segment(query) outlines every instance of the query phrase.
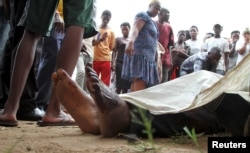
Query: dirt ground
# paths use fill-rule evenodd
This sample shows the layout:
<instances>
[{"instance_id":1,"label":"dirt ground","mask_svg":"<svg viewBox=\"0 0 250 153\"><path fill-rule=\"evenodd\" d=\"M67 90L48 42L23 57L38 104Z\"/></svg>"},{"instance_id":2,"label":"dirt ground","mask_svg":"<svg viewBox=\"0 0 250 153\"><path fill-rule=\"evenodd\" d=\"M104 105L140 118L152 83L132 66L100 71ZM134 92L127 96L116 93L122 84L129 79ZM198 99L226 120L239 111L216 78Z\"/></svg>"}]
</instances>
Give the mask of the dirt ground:
<instances>
[{"instance_id":1,"label":"dirt ground","mask_svg":"<svg viewBox=\"0 0 250 153\"><path fill-rule=\"evenodd\" d=\"M87 134L82 133L77 126L69 126L47 127L40 127L36 125L36 122L23 121L19 121L18 127L0 127L0 152L3 153L126 153L143 152L147 152L145 151L139 151L144 147L139 147L146 142L146 139L141 139L141 142L133 143L135 144L128 143L128 140L124 138L103 138L99 136ZM154 152L160 153L190 153L207 152L207 136L202 136L197 138L200 145L201 150L197 147L194 144L191 140L184 137L179 137L178 139L170 138L160 138L154 139L155 148ZM146 151L148 152L152 152L154 151Z\"/></svg>"}]
</instances>

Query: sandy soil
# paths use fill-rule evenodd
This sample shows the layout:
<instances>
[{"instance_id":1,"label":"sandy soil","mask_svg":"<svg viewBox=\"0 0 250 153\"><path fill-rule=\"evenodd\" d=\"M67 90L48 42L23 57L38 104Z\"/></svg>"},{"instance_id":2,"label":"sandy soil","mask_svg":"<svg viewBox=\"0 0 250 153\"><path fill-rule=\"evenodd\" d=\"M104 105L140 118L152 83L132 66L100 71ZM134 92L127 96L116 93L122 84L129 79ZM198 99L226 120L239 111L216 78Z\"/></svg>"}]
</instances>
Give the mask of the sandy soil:
<instances>
[{"instance_id":1,"label":"sandy soil","mask_svg":"<svg viewBox=\"0 0 250 153\"><path fill-rule=\"evenodd\" d=\"M19 121L19 127L0 127L0 152L3 153L131 153L138 152L140 144L144 144L146 141L146 139L141 139L141 143L134 144L128 143L127 139L123 138L103 138L99 136L87 134L82 133L77 126L43 127L36 126L36 122L23 121ZM180 137L177 142L185 141L182 143L176 143L173 138L158 138L154 140L156 148L155 152L160 153L196 153L200 152L199 148L194 145L191 140L183 137ZM203 152L207 152L207 136L202 136L198 138L202 153Z\"/></svg>"}]
</instances>

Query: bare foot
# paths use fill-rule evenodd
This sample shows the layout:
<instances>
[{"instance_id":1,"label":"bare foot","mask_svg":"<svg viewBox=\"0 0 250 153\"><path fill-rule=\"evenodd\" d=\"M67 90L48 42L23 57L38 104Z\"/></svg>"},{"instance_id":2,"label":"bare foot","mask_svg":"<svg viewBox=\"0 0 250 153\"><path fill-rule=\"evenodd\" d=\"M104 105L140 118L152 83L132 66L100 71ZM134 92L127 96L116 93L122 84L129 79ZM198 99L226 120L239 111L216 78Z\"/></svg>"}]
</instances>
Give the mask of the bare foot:
<instances>
[{"instance_id":1,"label":"bare foot","mask_svg":"<svg viewBox=\"0 0 250 153\"><path fill-rule=\"evenodd\" d=\"M105 137L110 137L114 136L120 132L124 132L129 129L130 123L130 113L128 105L124 101L120 99L118 95L114 92L101 81L99 79L96 73L91 67L89 64L87 67L86 65L86 71L87 79L86 84L91 96L94 100L96 104L99 111L100 126L101 134Z\"/></svg>"},{"instance_id":2,"label":"bare foot","mask_svg":"<svg viewBox=\"0 0 250 153\"><path fill-rule=\"evenodd\" d=\"M53 73L52 79L54 83L54 91L56 95L57 99L73 117L82 131L88 133L94 134L98 134L100 133L99 126L99 122L98 115L95 103L94 102L90 96L75 83L64 70L60 69L58 69L57 73Z\"/></svg>"}]
</instances>

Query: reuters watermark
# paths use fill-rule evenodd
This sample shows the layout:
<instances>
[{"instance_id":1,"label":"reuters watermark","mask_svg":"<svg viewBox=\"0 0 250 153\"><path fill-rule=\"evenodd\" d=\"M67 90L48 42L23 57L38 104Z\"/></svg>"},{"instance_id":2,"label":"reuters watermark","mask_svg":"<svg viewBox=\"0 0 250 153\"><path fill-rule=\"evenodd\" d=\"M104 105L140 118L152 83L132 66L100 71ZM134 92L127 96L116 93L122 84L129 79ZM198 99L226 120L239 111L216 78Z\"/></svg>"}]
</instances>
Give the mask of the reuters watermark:
<instances>
[{"instance_id":1,"label":"reuters watermark","mask_svg":"<svg viewBox=\"0 0 250 153\"><path fill-rule=\"evenodd\" d=\"M208 153L250 153L250 137L208 137Z\"/></svg>"}]
</instances>

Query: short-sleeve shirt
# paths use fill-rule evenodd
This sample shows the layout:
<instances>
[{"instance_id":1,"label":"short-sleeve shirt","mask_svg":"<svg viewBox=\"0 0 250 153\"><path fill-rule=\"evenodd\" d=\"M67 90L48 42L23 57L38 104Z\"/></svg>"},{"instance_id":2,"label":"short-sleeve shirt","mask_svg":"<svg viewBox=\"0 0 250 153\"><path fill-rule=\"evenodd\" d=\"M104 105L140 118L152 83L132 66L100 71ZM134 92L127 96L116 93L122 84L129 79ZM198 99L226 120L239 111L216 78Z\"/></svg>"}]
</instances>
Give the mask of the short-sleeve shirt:
<instances>
[{"instance_id":1,"label":"short-sleeve shirt","mask_svg":"<svg viewBox=\"0 0 250 153\"><path fill-rule=\"evenodd\" d=\"M194 40L190 39L186 41L186 45L189 46L189 55L193 55L194 54L202 51L203 45L204 45L202 41L198 40Z\"/></svg>"},{"instance_id":2,"label":"short-sleeve shirt","mask_svg":"<svg viewBox=\"0 0 250 153\"><path fill-rule=\"evenodd\" d=\"M150 59L154 59L156 54L157 43L158 37L158 31L155 23L149 15L145 12L140 12L142 13L138 13L135 18L137 19L141 19L145 21L145 24L139 33L137 38L135 39L134 46L134 54L137 55L141 55L145 56Z\"/></svg>"},{"instance_id":3,"label":"short-sleeve shirt","mask_svg":"<svg viewBox=\"0 0 250 153\"><path fill-rule=\"evenodd\" d=\"M220 70L226 71L225 70L225 63L224 61L225 55L223 54L228 53L230 52L229 47L229 43L226 39L222 38L216 38L212 37L208 39L207 39L204 46L204 49L208 51L208 53L211 49L211 48L215 47L219 47L221 50L222 51L221 54L222 55L219 61L217 69Z\"/></svg>"},{"instance_id":4,"label":"short-sleeve shirt","mask_svg":"<svg viewBox=\"0 0 250 153\"><path fill-rule=\"evenodd\" d=\"M166 65L170 67L172 66L171 64L170 57L171 59L170 54L169 47L174 45L174 36L172 28L170 24L165 22L166 23L161 24L157 21L155 21L157 25L159 33L159 38L158 40L164 48L165 50L165 52L161 57L162 64Z\"/></svg>"}]
</instances>

